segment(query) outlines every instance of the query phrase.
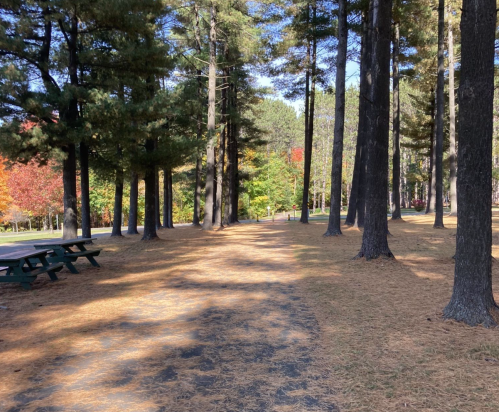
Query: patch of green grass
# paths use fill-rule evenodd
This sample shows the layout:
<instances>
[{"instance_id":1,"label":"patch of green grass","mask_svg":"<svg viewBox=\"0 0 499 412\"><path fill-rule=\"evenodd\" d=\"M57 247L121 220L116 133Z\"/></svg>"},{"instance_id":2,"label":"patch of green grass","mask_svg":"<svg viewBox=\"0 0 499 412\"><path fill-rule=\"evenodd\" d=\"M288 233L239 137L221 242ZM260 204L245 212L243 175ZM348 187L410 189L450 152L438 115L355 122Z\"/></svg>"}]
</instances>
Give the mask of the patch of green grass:
<instances>
[{"instance_id":1,"label":"patch of green grass","mask_svg":"<svg viewBox=\"0 0 499 412\"><path fill-rule=\"evenodd\" d=\"M0 244L13 243L25 241L36 240L42 240L60 238L62 237L62 231L54 231L54 233L44 232L28 232L17 234L12 234L12 233L0 235ZM96 228L92 229L92 233L103 233L110 232L112 228ZM78 231L78 236L82 236L81 230Z\"/></svg>"}]
</instances>

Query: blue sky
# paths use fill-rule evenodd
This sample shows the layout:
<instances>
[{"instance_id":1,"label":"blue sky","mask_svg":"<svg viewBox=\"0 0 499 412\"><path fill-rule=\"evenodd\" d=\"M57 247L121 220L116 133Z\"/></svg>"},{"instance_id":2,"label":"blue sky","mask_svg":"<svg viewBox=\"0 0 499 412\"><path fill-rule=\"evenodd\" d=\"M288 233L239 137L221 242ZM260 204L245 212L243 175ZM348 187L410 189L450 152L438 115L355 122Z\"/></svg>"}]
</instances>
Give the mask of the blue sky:
<instances>
[{"instance_id":1,"label":"blue sky","mask_svg":"<svg viewBox=\"0 0 499 412\"><path fill-rule=\"evenodd\" d=\"M359 63L352 61L347 62L346 75L346 86L348 87L353 84L358 84L359 80ZM280 93L277 93L277 98L285 102L290 105L295 109L298 115L303 109L304 103L303 100L291 101L284 99ZM265 87L272 87L272 83L271 78L264 76L256 76L258 86Z\"/></svg>"}]
</instances>

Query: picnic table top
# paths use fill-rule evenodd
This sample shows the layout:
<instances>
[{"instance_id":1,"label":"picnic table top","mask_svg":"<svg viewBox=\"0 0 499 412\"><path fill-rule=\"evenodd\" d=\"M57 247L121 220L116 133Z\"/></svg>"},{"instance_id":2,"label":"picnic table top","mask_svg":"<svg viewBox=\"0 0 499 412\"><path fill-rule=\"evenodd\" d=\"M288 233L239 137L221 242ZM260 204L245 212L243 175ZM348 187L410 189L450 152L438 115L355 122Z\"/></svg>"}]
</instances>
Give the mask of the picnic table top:
<instances>
[{"instance_id":1,"label":"picnic table top","mask_svg":"<svg viewBox=\"0 0 499 412\"><path fill-rule=\"evenodd\" d=\"M45 241L42 241L33 245L35 248L44 247L65 246L69 246L73 245L86 243L88 241L96 240L96 238L77 238L73 239L67 239L65 240L61 239Z\"/></svg>"},{"instance_id":2,"label":"picnic table top","mask_svg":"<svg viewBox=\"0 0 499 412\"><path fill-rule=\"evenodd\" d=\"M14 262L27 258L34 257L46 254L48 252L45 250L39 250L25 249L27 250L22 250L6 254L0 255L0 260L2 263L9 262Z\"/></svg>"}]
</instances>

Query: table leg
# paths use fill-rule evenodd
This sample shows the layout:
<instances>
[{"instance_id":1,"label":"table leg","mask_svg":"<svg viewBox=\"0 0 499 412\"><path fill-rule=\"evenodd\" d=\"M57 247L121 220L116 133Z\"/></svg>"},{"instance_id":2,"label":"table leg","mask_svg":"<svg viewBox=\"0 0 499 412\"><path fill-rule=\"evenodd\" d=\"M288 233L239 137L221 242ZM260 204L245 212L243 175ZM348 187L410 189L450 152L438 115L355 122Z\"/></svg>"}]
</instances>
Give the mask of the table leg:
<instances>
[{"instance_id":1,"label":"table leg","mask_svg":"<svg viewBox=\"0 0 499 412\"><path fill-rule=\"evenodd\" d=\"M100 267L100 266L97 262L93 256L85 256L92 265L92 266L96 267ZM79 244L75 245L79 248L80 251L87 251L87 250L84 246L84 245L79 243Z\"/></svg>"},{"instance_id":2,"label":"table leg","mask_svg":"<svg viewBox=\"0 0 499 412\"><path fill-rule=\"evenodd\" d=\"M39 259L43 267L49 267L50 265L45 256L41 256ZM52 281L57 281L58 279L54 271L51 270L47 271L47 272L49 276Z\"/></svg>"},{"instance_id":3,"label":"table leg","mask_svg":"<svg viewBox=\"0 0 499 412\"><path fill-rule=\"evenodd\" d=\"M26 273L22 268L24 265L25 261L21 259L19 266L11 268L13 269L14 275L20 277L21 279L24 278L27 280L26 277ZM31 283L28 281L24 282L20 281L21 285L25 290L31 290Z\"/></svg>"},{"instance_id":4,"label":"table leg","mask_svg":"<svg viewBox=\"0 0 499 412\"><path fill-rule=\"evenodd\" d=\"M65 263L67 267L70 271L71 273L75 274L79 274L79 272L73 264L72 262L65 262Z\"/></svg>"},{"instance_id":5,"label":"table leg","mask_svg":"<svg viewBox=\"0 0 499 412\"><path fill-rule=\"evenodd\" d=\"M63 247L63 249L59 249L54 251L59 258L60 256L62 263L66 252L70 254L74 252L68 247ZM66 266L70 271L73 274L79 274L79 272L73 264L72 262L64 262Z\"/></svg>"}]
</instances>

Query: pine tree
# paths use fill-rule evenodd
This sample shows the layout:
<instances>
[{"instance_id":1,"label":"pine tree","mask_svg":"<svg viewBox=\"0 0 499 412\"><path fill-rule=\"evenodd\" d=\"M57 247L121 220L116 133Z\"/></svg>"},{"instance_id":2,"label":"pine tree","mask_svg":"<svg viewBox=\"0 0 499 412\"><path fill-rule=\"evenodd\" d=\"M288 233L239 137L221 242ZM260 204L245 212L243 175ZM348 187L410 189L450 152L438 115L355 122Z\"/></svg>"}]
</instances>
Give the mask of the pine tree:
<instances>
[{"instance_id":1,"label":"pine tree","mask_svg":"<svg viewBox=\"0 0 499 412\"><path fill-rule=\"evenodd\" d=\"M496 325L493 315L498 309L492 291L492 196L492 156L494 77L494 58L497 11L496 0L463 0L461 27L462 42L461 77L459 92L460 108L459 112L460 135L458 157L459 167L457 181L458 211L458 225L456 239L455 271L453 295L444 312L444 318L465 322L470 325L482 324L487 327Z\"/></svg>"},{"instance_id":2,"label":"pine tree","mask_svg":"<svg viewBox=\"0 0 499 412\"><path fill-rule=\"evenodd\" d=\"M390 53L391 35L390 31L392 10L392 1L373 0L373 5L370 14L370 24L372 31L372 50L370 107L370 125L372 132L367 141L368 152L366 188L366 218L362 244L358 257L364 257L368 260L378 258L382 256L389 257L393 256L389 248L387 240L386 195L388 187L388 156L390 101L389 85L390 77Z\"/></svg>"}]
</instances>

